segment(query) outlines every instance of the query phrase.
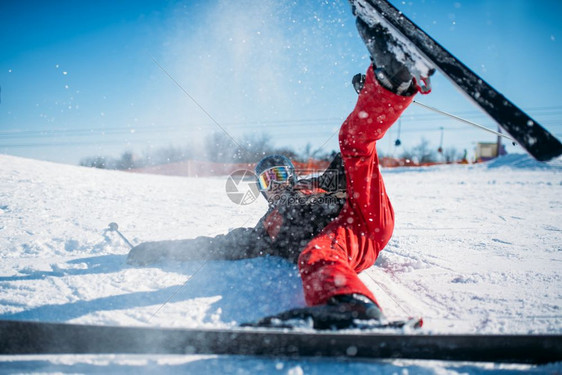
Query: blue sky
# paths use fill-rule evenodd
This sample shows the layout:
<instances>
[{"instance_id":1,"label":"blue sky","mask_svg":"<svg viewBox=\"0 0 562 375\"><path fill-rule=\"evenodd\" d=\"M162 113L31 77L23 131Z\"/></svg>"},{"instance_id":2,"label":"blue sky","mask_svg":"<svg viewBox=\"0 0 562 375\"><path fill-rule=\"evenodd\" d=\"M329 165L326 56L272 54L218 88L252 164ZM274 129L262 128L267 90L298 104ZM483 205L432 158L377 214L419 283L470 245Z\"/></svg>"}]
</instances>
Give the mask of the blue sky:
<instances>
[{"instance_id":1,"label":"blue sky","mask_svg":"<svg viewBox=\"0 0 562 375\"><path fill-rule=\"evenodd\" d=\"M249 134L269 134L277 146L289 146L300 152L308 144L327 151L337 148L337 128L354 106L356 95L350 85L351 77L368 66L368 55L357 34L347 1L208 0L204 1L21 1L0 2L0 153L74 164L84 157L98 155L117 157L127 149L139 154L160 147L200 144L205 135L220 128L155 64L154 59L225 129L237 139ZM392 2L401 10L473 70L558 137L562 137L562 105L558 93L562 83L560 64L562 60L562 2L553 0L471 1L426 0ZM394 147L398 127L394 127L378 147L386 154L400 154L404 148L413 148L424 136L436 150L444 127L443 146L472 151L477 141L494 141L495 137L419 108L411 107L403 116L400 130L401 148ZM494 124L437 72L433 82L433 92L419 101L493 128ZM508 145L508 152L522 152L517 146Z\"/></svg>"}]
</instances>

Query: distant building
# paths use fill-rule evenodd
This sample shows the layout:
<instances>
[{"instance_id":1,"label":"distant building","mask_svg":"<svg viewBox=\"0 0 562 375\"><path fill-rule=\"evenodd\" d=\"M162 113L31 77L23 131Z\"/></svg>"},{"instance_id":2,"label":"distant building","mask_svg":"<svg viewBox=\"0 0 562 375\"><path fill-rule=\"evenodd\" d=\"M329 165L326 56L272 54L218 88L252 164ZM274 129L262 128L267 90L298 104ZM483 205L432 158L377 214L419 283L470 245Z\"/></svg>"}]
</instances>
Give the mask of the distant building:
<instances>
[{"instance_id":1,"label":"distant building","mask_svg":"<svg viewBox=\"0 0 562 375\"><path fill-rule=\"evenodd\" d=\"M502 143L496 142L481 142L477 144L475 152L475 158L477 162L487 161L495 158L501 155L505 155L507 153Z\"/></svg>"}]
</instances>

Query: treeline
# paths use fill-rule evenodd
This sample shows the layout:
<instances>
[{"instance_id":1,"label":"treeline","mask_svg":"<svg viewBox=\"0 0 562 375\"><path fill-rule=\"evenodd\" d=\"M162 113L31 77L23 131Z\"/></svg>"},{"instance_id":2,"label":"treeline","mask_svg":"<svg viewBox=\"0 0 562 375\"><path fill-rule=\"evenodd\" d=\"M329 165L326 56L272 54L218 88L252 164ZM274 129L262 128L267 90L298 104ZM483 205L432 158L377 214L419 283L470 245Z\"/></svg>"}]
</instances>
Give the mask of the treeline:
<instances>
[{"instance_id":1,"label":"treeline","mask_svg":"<svg viewBox=\"0 0 562 375\"><path fill-rule=\"evenodd\" d=\"M266 155L277 154L285 155L292 160L305 162L312 158L318 160L331 160L335 154L335 151L327 151L320 149L315 149L309 144L300 153L289 147L275 147L272 143L271 137L266 134L254 135L248 134L237 140L222 132L217 132L211 134L204 139L203 145L190 144L182 147L174 146L163 147L153 150L147 150L138 155L130 151L126 151L118 158L102 156L93 156L84 158L79 162L81 166L109 169L127 170L157 165L179 162L191 159L203 160L221 163L250 163L257 162Z\"/></svg>"},{"instance_id":2,"label":"treeline","mask_svg":"<svg viewBox=\"0 0 562 375\"><path fill-rule=\"evenodd\" d=\"M253 163L258 161L266 155L277 154L282 154L295 161L306 162L310 159L321 160L331 160L337 151L331 150L314 149L309 143L300 153L289 147L276 147L272 144L271 137L266 134L243 136L241 140L235 140L225 133L217 132L206 137L202 146L189 145L182 147L172 146L155 149L136 154L130 151L126 151L118 158L99 156L87 157L82 159L79 164L83 166L108 169L128 170L150 166L179 162L191 159L202 160L223 163ZM461 157L455 148L440 150L431 146L428 140L422 139L418 145L408 149L403 149L399 155L384 155L379 151L379 157L390 156L397 158L412 160L417 163L446 162L452 162L457 160Z\"/></svg>"},{"instance_id":3,"label":"treeline","mask_svg":"<svg viewBox=\"0 0 562 375\"><path fill-rule=\"evenodd\" d=\"M422 138L419 144L409 149L403 150L399 157L402 159L406 159L411 160L417 163L429 163L440 162L451 163L466 157L466 155L461 155L456 148L452 147L446 148L434 148L426 138Z\"/></svg>"}]
</instances>

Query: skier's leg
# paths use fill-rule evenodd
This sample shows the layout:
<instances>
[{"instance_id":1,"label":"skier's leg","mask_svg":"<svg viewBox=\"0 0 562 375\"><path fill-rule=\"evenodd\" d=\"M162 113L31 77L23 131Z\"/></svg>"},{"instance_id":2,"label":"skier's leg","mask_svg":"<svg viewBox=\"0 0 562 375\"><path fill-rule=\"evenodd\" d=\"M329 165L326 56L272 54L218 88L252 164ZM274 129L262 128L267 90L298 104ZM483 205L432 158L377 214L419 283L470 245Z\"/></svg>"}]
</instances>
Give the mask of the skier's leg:
<instances>
[{"instance_id":1,"label":"skier's leg","mask_svg":"<svg viewBox=\"0 0 562 375\"><path fill-rule=\"evenodd\" d=\"M319 235L310 242L300 255L298 263L303 284L305 299L309 306L325 304L332 296L348 294L361 294L376 302L375 297L359 278L355 269L354 265L359 259L357 252L361 251L365 256L360 260L370 265L374 264L376 250L371 248L375 244L364 235L357 235L356 228L343 222L338 218L332 223ZM341 219L347 220L352 217L344 214Z\"/></svg>"},{"instance_id":2,"label":"skier's leg","mask_svg":"<svg viewBox=\"0 0 562 375\"><path fill-rule=\"evenodd\" d=\"M359 220L356 224L358 230L367 234L369 238L376 242L376 248L380 251L389 240L393 230L394 216L391 204L387 195L379 167L379 161L376 148L376 143L396 121L413 100L413 96L403 96L397 95L382 87L374 76L373 68L369 67L366 74L365 85L358 98L357 104L340 129L339 140L346 176L347 200L348 206L347 214L353 216L350 220Z\"/></svg>"},{"instance_id":3,"label":"skier's leg","mask_svg":"<svg viewBox=\"0 0 562 375\"><path fill-rule=\"evenodd\" d=\"M375 301L375 297L361 281L357 273L373 265L379 253L389 240L393 230L394 218L392 207L386 193L380 172L378 157L376 151L376 141L380 139L412 101L413 97L399 96L382 87L374 77L371 66L367 72L364 88L360 93L356 107L344 123L340 131L340 147L343 157L347 183L347 202L337 219L325 228L323 232L309 243L299 257L299 267L303 283L305 298L309 305L323 304L334 296L346 294L362 294Z\"/></svg>"}]
</instances>

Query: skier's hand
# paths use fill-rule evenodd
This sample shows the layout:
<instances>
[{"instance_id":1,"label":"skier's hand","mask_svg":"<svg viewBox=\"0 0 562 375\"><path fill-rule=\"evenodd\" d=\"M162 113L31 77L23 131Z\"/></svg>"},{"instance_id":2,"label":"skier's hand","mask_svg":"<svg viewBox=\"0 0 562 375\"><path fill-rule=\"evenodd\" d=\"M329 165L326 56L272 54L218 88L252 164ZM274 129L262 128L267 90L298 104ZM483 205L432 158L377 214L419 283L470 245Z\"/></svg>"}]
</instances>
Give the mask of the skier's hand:
<instances>
[{"instance_id":1,"label":"skier's hand","mask_svg":"<svg viewBox=\"0 0 562 375\"><path fill-rule=\"evenodd\" d=\"M160 245L156 242L146 242L132 248L129 253L127 257L127 264L137 266L143 266L150 265L156 263L166 257L165 249Z\"/></svg>"}]
</instances>

